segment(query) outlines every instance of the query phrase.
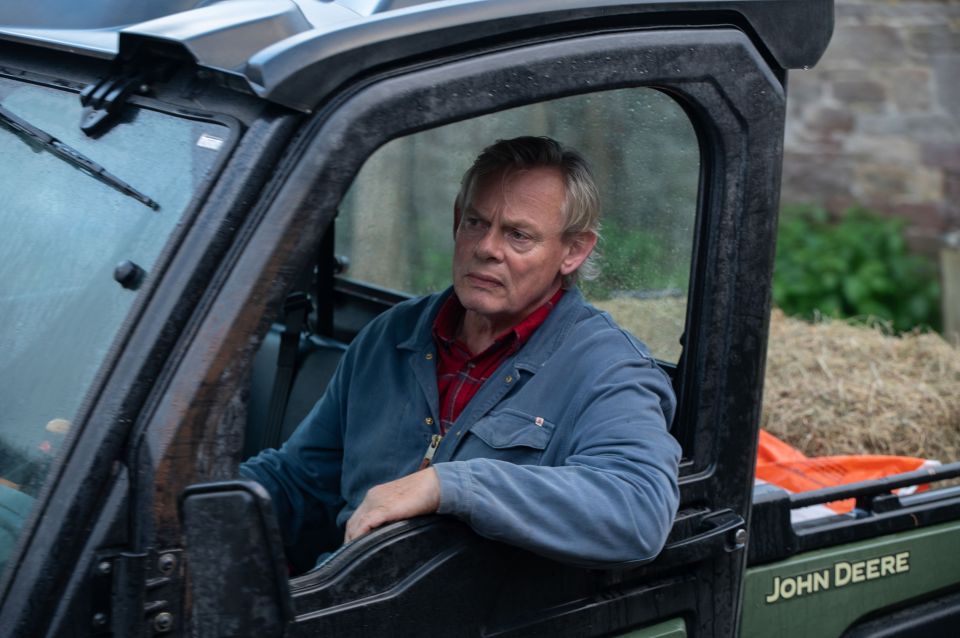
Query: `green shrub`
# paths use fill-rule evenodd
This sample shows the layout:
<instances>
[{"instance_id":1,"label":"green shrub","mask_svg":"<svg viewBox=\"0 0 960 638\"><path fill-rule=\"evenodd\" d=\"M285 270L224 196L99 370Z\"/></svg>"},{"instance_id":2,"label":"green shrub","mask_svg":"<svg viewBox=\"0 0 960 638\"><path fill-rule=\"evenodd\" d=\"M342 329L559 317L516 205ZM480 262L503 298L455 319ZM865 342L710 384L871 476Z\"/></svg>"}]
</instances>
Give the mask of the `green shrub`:
<instances>
[{"instance_id":1,"label":"green shrub","mask_svg":"<svg viewBox=\"0 0 960 638\"><path fill-rule=\"evenodd\" d=\"M826 210L813 206L786 206L782 212L779 229L773 292L774 303L788 314L811 319L818 313L835 317L888 322L897 333L917 327L939 328L939 287L934 266L924 258L909 253L903 235L904 221L897 219L885 218L862 208L852 208L838 221L831 221Z\"/></svg>"},{"instance_id":2,"label":"green shrub","mask_svg":"<svg viewBox=\"0 0 960 638\"><path fill-rule=\"evenodd\" d=\"M603 228L601 244L599 248L600 275L596 280L580 282L582 289L588 297L595 300L606 299L615 293L625 291L643 292L685 289L689 266L689 256L684 254L679 258L674 254L673 247L646 229L623 228L614 222Z\"/></svg>"}]
</instances>

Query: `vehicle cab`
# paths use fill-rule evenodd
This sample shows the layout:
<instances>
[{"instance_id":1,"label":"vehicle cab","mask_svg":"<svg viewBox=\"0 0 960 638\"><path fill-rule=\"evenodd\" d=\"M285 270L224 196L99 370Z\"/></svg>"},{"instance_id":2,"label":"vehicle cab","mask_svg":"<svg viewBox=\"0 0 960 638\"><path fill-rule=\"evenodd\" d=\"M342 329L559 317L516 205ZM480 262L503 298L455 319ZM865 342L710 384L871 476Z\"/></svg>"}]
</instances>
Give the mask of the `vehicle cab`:
<instances>
[{"instance_id":1,"label":"vehicle cab","mask_svg":"<svg viewBox=\"0 0 960 638\"><path fill-rule=\"evenodd\" d=\"M0 9L0 143L5 205L0 213L0 297L1 313L0 518L0 624L8 635L251 635L725 636L736 633L740 619L770 299L788 70L815 65L832 34L831 0L608 2L226 0L206 3L177 0L132 7L85 7L83 17L56 2ZM448 286L453 202L460 177L478 151L494 139L546 134L581 150L595 166L603 200L604 276L584 286L586 297L644 340L672 378L679 404L671 432L683 446L680 511L665 550L651 562L602 568L561 564L481 537L451 518L427 517L390 525L342 548L316 567L324 539L306 547L283 547L266 493L236 474L241 459L284 440L320 394L341 354L367 322L399 301Z\"/></svg>"}]
</instances>

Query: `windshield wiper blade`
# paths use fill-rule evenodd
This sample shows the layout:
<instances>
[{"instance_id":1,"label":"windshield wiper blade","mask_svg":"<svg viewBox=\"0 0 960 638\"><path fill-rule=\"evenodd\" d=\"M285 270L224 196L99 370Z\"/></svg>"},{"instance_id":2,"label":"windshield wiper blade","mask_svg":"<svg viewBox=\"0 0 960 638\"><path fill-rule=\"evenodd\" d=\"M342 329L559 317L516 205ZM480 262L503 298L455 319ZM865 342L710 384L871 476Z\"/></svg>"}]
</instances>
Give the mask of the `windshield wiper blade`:
<instances>
[{"instance_id":1,"label":"windshield wiper blade","mask_svg":"<svg viewBox=\"0 0 960 638\"><path fill-rule=\"evenodd\" d=\"M119 178L108 172L104 167L58 139L31 124L0 105L0 121L20 136L33 141L42 147L70 164L120 192L135 199L154 210L159 209L159 203L134 188Z\"/></svg>"}]
</instances>

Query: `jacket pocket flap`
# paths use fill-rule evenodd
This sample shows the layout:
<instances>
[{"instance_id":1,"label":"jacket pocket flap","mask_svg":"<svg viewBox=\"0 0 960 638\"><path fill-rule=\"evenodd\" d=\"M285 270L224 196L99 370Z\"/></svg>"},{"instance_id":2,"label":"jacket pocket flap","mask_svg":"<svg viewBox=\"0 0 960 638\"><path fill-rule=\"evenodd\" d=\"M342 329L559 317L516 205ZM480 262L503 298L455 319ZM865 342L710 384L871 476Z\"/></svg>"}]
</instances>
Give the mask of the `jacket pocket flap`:
<instances>
[{"instance_id":1,"label":"jacket pocket flap","mask_svg":"<svg viewBox=\"0 0 960 638\"><path fill-rule=\"evenodd\" d=\"M551 437L554 429L554 424L541 417L534 416L511 410L493 413L476 422L469 431L491 447L497 448L524 447L541 450L545 448Z\"/></svg>"}]
</instances>

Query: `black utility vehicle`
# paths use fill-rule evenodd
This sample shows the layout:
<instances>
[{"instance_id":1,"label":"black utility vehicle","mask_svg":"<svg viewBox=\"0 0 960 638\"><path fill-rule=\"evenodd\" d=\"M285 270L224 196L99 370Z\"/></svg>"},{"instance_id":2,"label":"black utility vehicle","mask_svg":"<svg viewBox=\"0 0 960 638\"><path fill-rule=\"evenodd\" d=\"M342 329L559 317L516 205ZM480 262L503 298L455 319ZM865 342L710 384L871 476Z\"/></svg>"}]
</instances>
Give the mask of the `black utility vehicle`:
<instances>
[{"instance_id":1,"label":"black utility vehicle","mask_svg":"<svg viewBox=\"0 0 960 638\"><path fill-rule=\"evenodd\" d=\"M254 0L72 3L40 0L0 7L0 522L0 632L5 636L714 636L932 634L960 621L960 497L954 487L901 498L886 484L847 488L859 498L858 515L791 524L791 509L839 498L835 492L798 496L768 487L754 495L753 474L768 321L788 70L814 65L828 44L833 22L831 0L567 1ZM598 169L605 202L605 275L584 291L647 342L672 375L680 405L672 431L684 448L681 509L666 550L646 566L600 570L562 565L479 537L457 521L433 516L390 525L344 548L318 570L310 547L282 548L268 500L255 484L236 480L238 461L266 446L279 444L318 396L344 348L370 318L401 300L448 284L452 204L459 176L483 145L520 134L549 134L584 151Z\"/></svg>"}]
</instances>

